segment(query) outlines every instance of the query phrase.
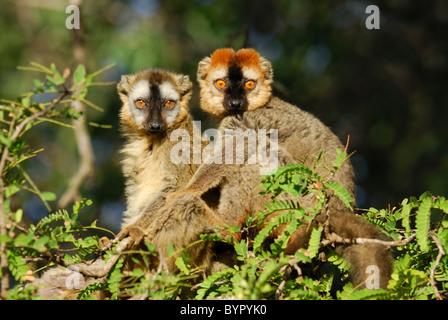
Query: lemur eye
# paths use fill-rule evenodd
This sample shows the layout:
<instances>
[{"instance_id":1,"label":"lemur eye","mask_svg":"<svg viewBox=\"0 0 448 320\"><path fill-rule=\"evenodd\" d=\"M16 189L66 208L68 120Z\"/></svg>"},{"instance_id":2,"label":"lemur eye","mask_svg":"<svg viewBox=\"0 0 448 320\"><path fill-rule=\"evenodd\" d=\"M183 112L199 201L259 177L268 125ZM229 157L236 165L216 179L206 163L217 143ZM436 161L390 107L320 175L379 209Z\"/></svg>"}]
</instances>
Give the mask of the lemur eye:
<instances>
[{"instance_id":1,"label":"lemur eye","mask_svg":"<svg viewBox=\"0 0 448 320\"><path fill-rule=\"evenodd\" d=\"M253 89L255 86L255 81L251 80L249 80L245 82L245 87L248 89Z\"/></svg>"},{"instance_id":2,"label":"lemur eye","mask_svg":"<svg viewBox=\"0 0 448 320\"><path fill-rule=\"evenodd\" d=\"M175 101L169 100L165 102L165 107L170 108L171 108L175 105Z\"/></svg>"},{"instance_id":3,"label":"lemur eye","mask_svg":"<svg viewBox=\"0 0 448 320\"><path fill-rule=\"evenodd\" d=\"M215 81L215 85L218 89L222 89L226 86L226 82L224 80L220 79Z\"/></svg>"},{"instance_id":4,"label":"lemur eye","mask_svg":"<svg viewBox=\"0 0 448 320\"><path fill-rule=\"evenodd\" d=\"M138 108L142 108L146 106L147 105L146 101L142 100L143 99L139 99L135 101L136 104Z\"/></svg>"}]
</instances>

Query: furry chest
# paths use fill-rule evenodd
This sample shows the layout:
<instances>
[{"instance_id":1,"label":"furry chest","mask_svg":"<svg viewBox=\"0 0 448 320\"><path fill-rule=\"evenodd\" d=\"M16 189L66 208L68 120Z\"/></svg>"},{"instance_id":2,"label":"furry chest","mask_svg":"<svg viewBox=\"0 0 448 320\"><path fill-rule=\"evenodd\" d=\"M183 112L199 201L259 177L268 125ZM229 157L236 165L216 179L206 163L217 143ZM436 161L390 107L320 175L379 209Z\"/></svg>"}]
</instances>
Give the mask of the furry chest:
<instances>
[{"instance_id":1,"label":"furry chest","mask_svg":"<svg viewBox=\"0 0 448 320\"><path fill-rule=\"evenodd\" d=\"M163 161L154 157L153 155L150 155L146 161L136 168L135 176L135 180L137 187L137 193L148 198L155 193L160 189L162 183L163 171Z\"/></svg>"},{"instance_id":2,"label":"furry chest","mask_svg":"<svg viewBox=\"0 0 448 320\"><path fill-rule=\"evenodd\" d=\"M155 196L162 186L164 174L163 161L152 154L146 154L146 156L139 159L135 159L135 162L127 168L128 183L126 191L128 199L128 212L139 212L145 205L149 203L154 196Z\"/></svg>"}]
</instances>

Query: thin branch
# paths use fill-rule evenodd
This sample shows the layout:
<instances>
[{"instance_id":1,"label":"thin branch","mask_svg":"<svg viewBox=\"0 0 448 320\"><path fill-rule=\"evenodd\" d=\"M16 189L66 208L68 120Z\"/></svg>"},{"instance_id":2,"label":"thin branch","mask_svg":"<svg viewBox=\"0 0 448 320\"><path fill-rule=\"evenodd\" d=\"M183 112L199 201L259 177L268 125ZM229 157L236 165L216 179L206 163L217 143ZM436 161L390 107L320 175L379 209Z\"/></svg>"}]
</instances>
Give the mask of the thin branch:
<instances>
[{"instance_id":1,"label":"thin branch","mask_svg":"<svg viewBox=\"0 0 448 320\"><path fill-rule=\"evenodd\" d=\"M83 113L80 117L72 122L80 159L80 163L78 169L72 177L70 181L67 189L61 197L58 203L59 208L66 208L71 203L80 199L80 189L85 181L94 173L94 159L90 136L86 125L85 106L81 101L77 100L72 102L72 106L76 113ZM79 65L85 65L86 59L85 49L82 41L83 33L83 29L73 29L73 45L72 50L75 61ZM80 7L82 6L82 0L71 0L70 4ZM73 93L76 97L77 92Z\"/></svg>"},{"instance_id":2,"label":"thin branch","mask_svg":"<svg viewBox=\"0 0 448 320\"><path fill-rule=\"evenodd\" d=\"M122 252L126 251L130 247L132 246L133 241L129 236L117 244L115 254L111 256L106 263L101 257L96 260L89 261L76 264L71 264L70 262L63 260L61 256L55 254L50 251L46 252L47 259L59 265L66 267L76 267L78 272L88 277L99 278L105 277L116 263L120 257Z\"/></svg>"},{"instance_id":3,"label":"thin branch","mask_svg":"<svg viewBox=\"0 0 448 320\"><path fill-rule=\"evenodd\" d=\"M321 248L330 244L378 244L383 245L389 247L395 247L402 246L406 245L415 239L416 235L417 234L413 234L407 238L397 241L387 241L375 239L363 238L344 238L334 233L332 233L328 235L327 234L326 238L321 241Z\"/></svg>"},{"instance_id":4,"label":"thin branch","mask_svg":"<svg viewBox=\"0 0 448 320\"><path fill-rule=\"evenodd\" d=\"M438 291L434 277L435 277L435 273L436 269L438 266L442 257L445 253L441 244L438 238L432 233L430 235L436 244L439 251L438 256L437 254L436 260L430 272L430 280L429 282L433 288L434 292L435 295L437 300L443 300L443 299Z\"/></svg>"},{"instance_id":5,"label":"thin branch","mask_svg":"<svg viewBox=\"0 0 448 320\"><path fill-rule=\"evenodd\" d=\"M280 283L276 290L275 295L275 300L277 300L281 299L284 286L285 286L286 282L292 271L292 266L289 264L287 264L280 269L279 272L280 273L284 272L284 274Z\"/></svg>"}]
</instances>

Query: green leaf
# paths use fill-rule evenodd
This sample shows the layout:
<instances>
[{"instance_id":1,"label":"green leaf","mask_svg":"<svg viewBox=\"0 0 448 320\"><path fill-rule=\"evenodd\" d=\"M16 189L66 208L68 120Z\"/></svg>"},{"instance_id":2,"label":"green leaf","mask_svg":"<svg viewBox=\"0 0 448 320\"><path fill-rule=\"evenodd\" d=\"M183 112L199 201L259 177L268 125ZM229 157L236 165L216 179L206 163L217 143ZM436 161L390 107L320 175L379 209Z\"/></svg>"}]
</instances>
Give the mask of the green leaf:
<instances>
[{"instance_id":1,"label":"green leaf","mask_svg":"<svg viewBox=\"0 0 448 320\"><path fill-rule=\"evenodd\" d=\"M243 261L247 258L248 252L248 248L247 244L245 240L241 240L240 242L235 243L234 247L236 252L238 255L237 259L241 261Z\"/></svg>"},{"instance_id":2,"label":"green leaf","mask_svg":"<svg viewBox=\"0 0 448 320\"><path fill-rule=\"evenodd\" d=\"M6 198L8 198L16 193L21 190L19 185L16 184L16 183L12 183L7 187L5 189L4 194Z\"/></svg>"},{"instance_id":3,"label":"green leaf","mask_svg":"<svg viewBox=\"0 0 448 320\"><path fill-rule=\"evenodd\" d=\"M310 237L308 250L310 251L310 258L314 258L318 253L320 245L321 239L321 235L324 227L314 228L314 226Z\"/></svg>"},{"instance_id":4,"label":"green leaf","mask_svg":"<svg viewBox=\"0 0 448 320\"><path fill-rule=\"evenodd\" d=\"M31 101L30 96L25 96L27 97L23 97L21 103L22 101L22 105L27 108L29 108L31 104Z\"/></svg>"},{"instance_id":5,"label":"green leaf","mask_svg":"<svg viewBox=\"0 0 448 320\"><path fill-rule=\"evenodd\" d=\"M37 79L34 79L33 82L36 88L36 92L44 92L45 90L45 89L41 81Z\"/></svg>"},{"instance_id":6,"label":"green leaf","mask_svg":"<svg viewBox=\"0 0 448 320\"><path fill-rule=\"evenodd\" d=\"M73 77L75 85L79 85L85 81L86 77L86 71L84 65L80 64L82 65L79 65L74 73Z\"/></svg>"},{"instance_id":7,"label":"green leaf","mask_svg":"<svg viewBox=\"0 0 448 320\"><path fill-rule=\"evenodd\" d=\"M33 240L34 236L31 232L30 234L20 233L14 240L14 246L19 247L25 247L29 245Z\"/></svg>"},{"instance_id":8,"label":"green leaf","mask_svg":"<svg viewBox=\"0 0 448 320\"><path fill-rule=\"evenodd\" d=\"M416 226L417 230L416 235L417 241L422 251L427 252L429 248L428 244L428 240L430 224L431 211L432 201L432 197L425 197L421 202L416 214Z\"/></svg>"},{"instance_id":9,"label":"green leaf","mask_svg":"<svg viewBox=\"0 0 448 320\"><path fill-rule=\"evenodd\" d=\"M6 146L8 149L11 148L12 142L10 138L9 138L4 135L3 136L3 132L1 133L0 134L0 143Z\"/></svg>"},{"instance_id":10,"label":"green leaf","mask_svg":"<svg viewBox=\"0 0 448 320\"><path fill-rule=\"evenodd\" d=\"M53 201L57 199L56 193L55 195L53 192L46 191L41 193L41 198L46 201Z\"/></svg>"},{"instance_id":11,"label":"green leaf","mask_svg":"<svg viewBox=\"0 0 448 320\"><path fill-rule=\"evenodd\" d=\"M20 223L22 219L23 215L23 211L22 209L18 209L14 214L14 220L16 223Z\"/></svg>"},{"instance_id":12,"label":"green leaf","mask_svg":"<svg viewBox=\"0 0 448 320\"><path fill-rule=\"evenodd\" d=\"M33 248L40 252L44 252L48 250L46 246L47 244L50 240L50 238L46 236L41 236L40 238L33 243Z\"/></svg>"},{"instance_id":13,"label":"green leaf","mask_svg":"<svg viewBox=\"0 0 448 320\"><path fill-rule=\"evenodd\" d=\"M190 274L190 271L183 258L181 257L177 257L175 263L179 270L185 274L188 275Z\"/></svg>"},{"instance_id":14,"label":"green leaf","mask_svg":"<svg viewBox=\"0 0 448 320\"><path fill-rule=\"evenodd\" d=\"M410 226L410 213L412 206L411 204L407 204L407 203L403 205L401 213L402 221L404 227L407 232L410 232L411 227Z\"/></svg>"},{"instance_id":15,"label":"green leaf","mask_svg":"<svg viewBox=\"0 0 448 320\"><path fill-rule=\"evenodd\" d=\"M365 289L363 290L355 290L346 292L342 292L340 297L345 300L381 300L390 299L391 294L390 293L390 292L384 289L378 289L374 290L370 289Z\"/></svg>"},{"instance_id":16,"label":"green leaf","mask_svg":"<svg viewBox=\"0 0 448 320\"><path fill-rule=\"evenodd\" d=\"M47 75L46 78L49 82L55 85L60 85L64 83L65 81L60 73L58 72L59 73L52 75L54 76Z\"/></svg>"},{"instance_id":17,"label":"green leaf","mask_svg":"<svg viewBox=\"0 0 448 320\"><path fill-rule=\"evenodd\" d=\"M332 161L332 164L335 169L338 169L346 159L347 158L347 154L346 151L342 151L338 148L337 147L336 152L337 153L335 161Z\"/></svg>"},{"instance_id":18,"label":"green leaf","mask_svg":"<svg viewBox=\"0 0 448 320\"><path fill-rule=\"evenodd\" d=\"M332 181L327 181L326 185L329 189L333 190L336 196L338 196L341 201L351 210L353 210L351 204L354 200L351 194L345 188L338 184Z\"/></svg>"}]
</instances>

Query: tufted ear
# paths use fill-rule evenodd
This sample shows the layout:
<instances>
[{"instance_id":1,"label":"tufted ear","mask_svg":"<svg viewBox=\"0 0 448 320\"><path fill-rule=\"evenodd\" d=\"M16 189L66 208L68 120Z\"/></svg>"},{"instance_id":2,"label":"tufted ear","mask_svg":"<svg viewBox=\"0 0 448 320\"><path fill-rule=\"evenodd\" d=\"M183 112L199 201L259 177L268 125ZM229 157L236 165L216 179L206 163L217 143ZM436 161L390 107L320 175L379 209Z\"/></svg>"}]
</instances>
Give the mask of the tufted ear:
<instances>
[{"instance_id":1,"label":"tufted ear","mask_svg":"<svg viewBox=\"0 0 448 320\"><path fill-rule=\"evenodd\" d=\"M127 97L130 90L135 79L135 75L122 75L120 81L117 85L117 89L119 96L123 103L127 103Z\"/></svg>"},{"instance_id":2,"label":"tufted ear","mask_svg":"<svg viewBox=\"0 0 448 320\"><path fill-rule=\"evenodd\" d=\"M265 79L272 81L273 81L273 75L274 77L273 70L271 63L268 60L263 57L260 56L259 59L260 68L263 70L263 73L265 77Z\"/></svg>"},{"instance_id":3,"label":"tufted ear","mask_svg":"<svg viewBox=\"0 0 448 320\"><path fill-rule=\"evenodd\" d=\"M204 80L206 77L211 64L211 59L210 57L206 57L200 61L198 65L197 76L198 81Z\"/></svg>"},{"instance_id":4,"label":"tufted ear","mask_svg":"<svg viewBox=\"0 0 448 320\"><path fill-rule=\"evenodd\" d=\"M122 75L121 78L120 82L117 85L117 90L119 94L123 94L126 95L128 94L135 79L135 75Z\"/></svg>"},{"instance_id":5,"label":"tufted ear","mask_svg":"<svg viewBox=\"0 0 448 320\"><path fill-rule=\"evenodd\" d=\"M182 94L183 95L184 95L190 92L192 88L193 85L188 75L179 75L176 77L177 83L178 81L179 88Z\"/></svg>"}]
</instances>

